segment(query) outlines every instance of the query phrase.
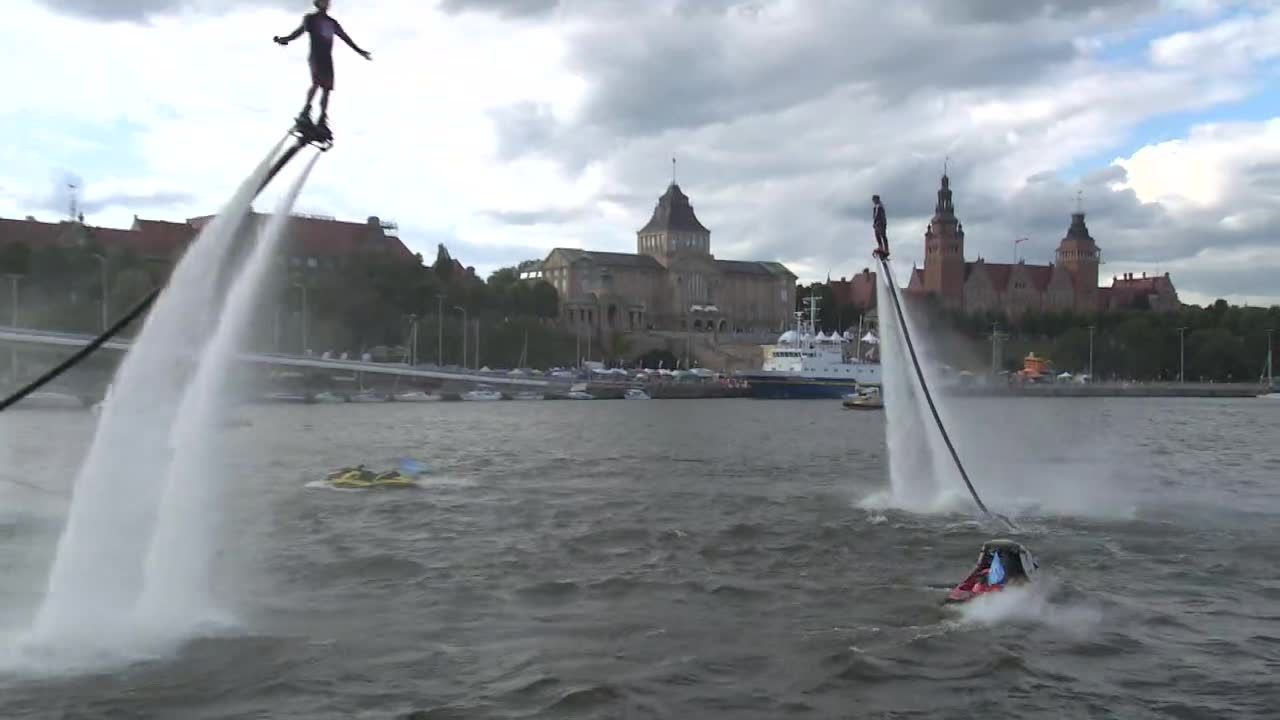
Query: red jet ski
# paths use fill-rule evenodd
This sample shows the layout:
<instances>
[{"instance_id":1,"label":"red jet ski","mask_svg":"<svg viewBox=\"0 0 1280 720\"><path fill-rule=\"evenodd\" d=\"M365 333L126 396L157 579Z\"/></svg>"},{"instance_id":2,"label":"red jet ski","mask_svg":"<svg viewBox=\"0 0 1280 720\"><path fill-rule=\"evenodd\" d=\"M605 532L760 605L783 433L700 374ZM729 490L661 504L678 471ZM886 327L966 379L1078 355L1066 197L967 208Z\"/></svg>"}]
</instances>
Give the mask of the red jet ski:
<instances>
[{"instance_id":1,"label":"red jet ski","mask_svg":"<svg viewBox=\"0 0 1280 720\"><path fill-rule=\"evenodd\" d=\"M984 543L979 554L976 566L966 578L949 592L944 603L963 603L981 595L1000 591L1011 585L1020 585L1031 581L1038 567L1030 551L1019 543L1005 539L995 539Z\"/></svg>"}]
</instances>

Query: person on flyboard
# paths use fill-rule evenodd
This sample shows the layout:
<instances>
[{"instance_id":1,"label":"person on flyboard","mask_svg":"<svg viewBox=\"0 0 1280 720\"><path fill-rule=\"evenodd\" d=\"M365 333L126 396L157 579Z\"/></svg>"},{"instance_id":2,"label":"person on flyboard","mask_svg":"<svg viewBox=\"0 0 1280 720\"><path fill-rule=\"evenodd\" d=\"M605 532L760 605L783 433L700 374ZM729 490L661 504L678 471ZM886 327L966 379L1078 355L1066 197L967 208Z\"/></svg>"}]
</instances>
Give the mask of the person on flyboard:
<instances>
[{"instance_id":1,"label":"person on flyboard","mask_svg":"<svg viewBox=\"0 0 1280 720\"><path fill-rule=\"evenodd\" d=\"M317 90L321 91L320 114L316 127L322 135L328 136L327 117L329 97L334 85L334 69L332 53L334 35L340 38L357 53L366 59L371 60L371 53L359 47L346 33L338 22L328 14L331 0L314 0L315 12L306 15L297 29L286 37L277 36L273 38L276 43L285 45L298 38L305 32L309 34L310 42L309 62L312 82L306 97L306 103L297 120L300 127L305 128L311 124L310 114L311 106Z\"/></svg>"},{"instance_id":2,"label":"person on flyboard","mask_svg":"<svg viewBox=\"0 0 1280 720\"><path fill-rule=\"evenodd\" d=\"M877 248L874 252L875 256L883 260L887 260L889 256L889 251L887 233L887 223L885 211L879 195L873 195L873 227L877 244Z\"/></svg>"}]
</instances>

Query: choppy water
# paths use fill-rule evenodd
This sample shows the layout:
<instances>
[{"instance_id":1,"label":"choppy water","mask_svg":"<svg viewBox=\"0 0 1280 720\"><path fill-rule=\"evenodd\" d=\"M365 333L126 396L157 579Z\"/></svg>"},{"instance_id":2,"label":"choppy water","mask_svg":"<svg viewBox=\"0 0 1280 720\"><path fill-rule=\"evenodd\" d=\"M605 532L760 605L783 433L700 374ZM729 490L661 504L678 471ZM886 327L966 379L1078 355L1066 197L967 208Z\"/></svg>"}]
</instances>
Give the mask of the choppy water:
<instances>
[{"instance_id":1,"label":"choppy water","mask_svg":"<svg viewBox=\"0 0 1280 720\"><path fill-rule=\"evenodd\" d=\"M247 410L254 426L226 431L234 447L212 590L242 626L186 645L179 654L86 674L61 674L30 659L0 661L0 717L367 718L669 718L1275 717L1280 663L1280 404L1261 401L973 401L960 437L978 488L1024 510L1018 519L1047 580L1039 593L958 614L937 605L947 586L961 578L991 532L963 513L925 516L872 507L888 485L882 414L843 411L836 402L689 401L260 407ZM24 629L40 599L75 469L93 427L88 413L21 411L0 415L0 478L33 482L51 494L0 483L0 622L11 637ZM406 455L429 461L439 478L426 491L344 492L305 487L331 468L358 462L387 467Z\"/></svg>"}]
</instances>

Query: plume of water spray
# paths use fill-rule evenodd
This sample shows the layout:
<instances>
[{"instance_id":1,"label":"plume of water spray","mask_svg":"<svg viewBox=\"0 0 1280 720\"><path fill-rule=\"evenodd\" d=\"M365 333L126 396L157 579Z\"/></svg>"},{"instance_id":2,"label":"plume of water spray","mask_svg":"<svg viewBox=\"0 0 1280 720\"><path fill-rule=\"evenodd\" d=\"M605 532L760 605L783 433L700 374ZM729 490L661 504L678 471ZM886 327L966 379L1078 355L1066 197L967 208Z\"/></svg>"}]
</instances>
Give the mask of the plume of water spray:
<instances>
[{"instance_id":1,"label":"plume of water spray","mask_svg":"<svg viewBox=\"0 0 1280 720\"><path fill-rule=\"evenodd\" d=\"M920 388L890 292L899 290L890 272L877 285L877 303L881 309L882 381L884 391L891 491L888 498L872 498L872 504L892 506L919 512L935 512L967 500L963 482L953 464ZM905 305L903 313L940 413L946 422L948 418L937 392L937 378L930 368L930 352L924 338Z\"/></svg>"},{"instance_id":2,"label":"plume of water spray","mask_svg":"<svg viewBox=\"0 0 1280 720\"><path fill-rule=\"evenodd\" d=\"M201 349L208 330L198 322L220 306L213 267L218 267L232 254L234 238L283 143L283 138L245 180L219 214L205 226L172 272L168 289L158 298L114 378L111 402L105 404L90 449L76 479L73 497L48 580L48 590L34 622L29 640L39 646L67 646L108 652L129 641L129 622L142 585L143 563L155 527L156 507L171 455L169 435L190 365Z\"/></svg>"},{"instance_id":3,"label":"plume of water spray","mask_svg":"<svg viewBox=\"0 0 1280 720\"><path fill-rule=\"evenodd\" d=\"M175 446L159 510L157 525L147 558L145 583L137 611L138 624L152 636L167 638L182 637L206 623L218 620L208 584L215 536L218 500L216 490L224 481L220 427L229 409L230 383L237 353L243 349L259 303L272 272L275 255L289 221L292 208L319 155L314 155L284 196L257 241L243 268L230 287L226 304L194 377L184 395L174 425Z\"/></svg>"}]
</instances>

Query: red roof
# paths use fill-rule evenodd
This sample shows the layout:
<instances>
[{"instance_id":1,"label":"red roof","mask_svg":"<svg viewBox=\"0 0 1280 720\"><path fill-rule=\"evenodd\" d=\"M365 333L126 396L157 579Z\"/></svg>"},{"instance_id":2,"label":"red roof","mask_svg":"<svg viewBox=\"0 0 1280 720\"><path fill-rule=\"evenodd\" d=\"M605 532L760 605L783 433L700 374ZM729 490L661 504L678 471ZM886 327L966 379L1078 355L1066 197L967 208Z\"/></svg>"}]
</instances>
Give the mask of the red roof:
<instances>
[{"instance_id":1,"label":"red roof","mask_svg":"<svg viewBox=\"0 0 1280 720\"><path fill-rule=\"evenodd\" d=\"M44 223L30 219L26 220L16 220L0 218L0 243L21 243L33 247L55 244L63 234L63 225L59 223Z\"/></svg>"},{"instance_id":2,"label":"red roof","mask_svg":"<svg viewBox=\"0 0 1280 720\"><path fill-rule=\"evenodd\" d=\"M134 250L144 256L156 257L173 255L194 240L197 231L191 224L141 219L136 217L133 226L134 236L132 240Z\"/></svg>"},{"instance_id":3,"label":"red roof","mask_svg":"<svg viewBox=\"0 0 1280 720\"><path fill-rule=\"evenodd\" d=\"M1026 269L1031 277L1032 286L1039 291L1044 291L1048 288L1053 272L1053 266L1029 265L1025 265Z\"/></svg>"},{"instance_id":4,"label":"red roof","mask_svg":"<svg viewBox=\"0 0 1280 720\"><path fill-rule=\"evenodd\" d=\"M863 308L870 308L876 306L876 274L865 268L862 272L847 280L843 278L838 281L828 281L837 305L852 305Z\"/></svg>"},{"instance_id":5,"label":"red roof","mask_svg":"<svg viewBox=\"0 0 1280 720\"><path fill-rule=\"evenodd\" d=\"M295 255L319 257L347 256L365 250L381 247L394 256L404 259L413 259L414 255L397 236L389 235L376 217L371 217L364 224L310 216L295 215L291 219L287 233ZM213 216L201 216L188 221L193 227L202 228ZM254 212L251 217L253 223L265 223L270 215Z\"/></svg>"},{"instance_id":6,"label":"red roof","mask_svg":"<svg viewBox=\"0 0 1280 720\"><path fill-rule=\"evenodd\" d=\"M77 242L82 239L93 239L108 248L128 248L145 257L173 258L193 241L200 230L211 220L212 216L194 218L182 223L141 219L136 217L130 229L96 227L67 222L45 223L31 219L25 220L0 219L0 243L21 243L34 247ZM343 256L370 249L381 249L400 259L414 259L414 254L375 217L363 224L310 217L298 216L293 218L289 233L297 254L313 256ZM269 216L254 213L253 222L262 222Z\"/></svg>"},{"instance_id":7,"label":"red roof","mask_svg":"<svg viewBox=\"0 0 1280 720\"><path fill-rule=\"evenodd\" d=\"M967 263L967 275L980 266L984 268L992 285L996 291L1001 293L1005 291L1009 284L1009 279L1014 265L1002 263L988 263L984 262Z\"/></svg>"}]
</instances>

